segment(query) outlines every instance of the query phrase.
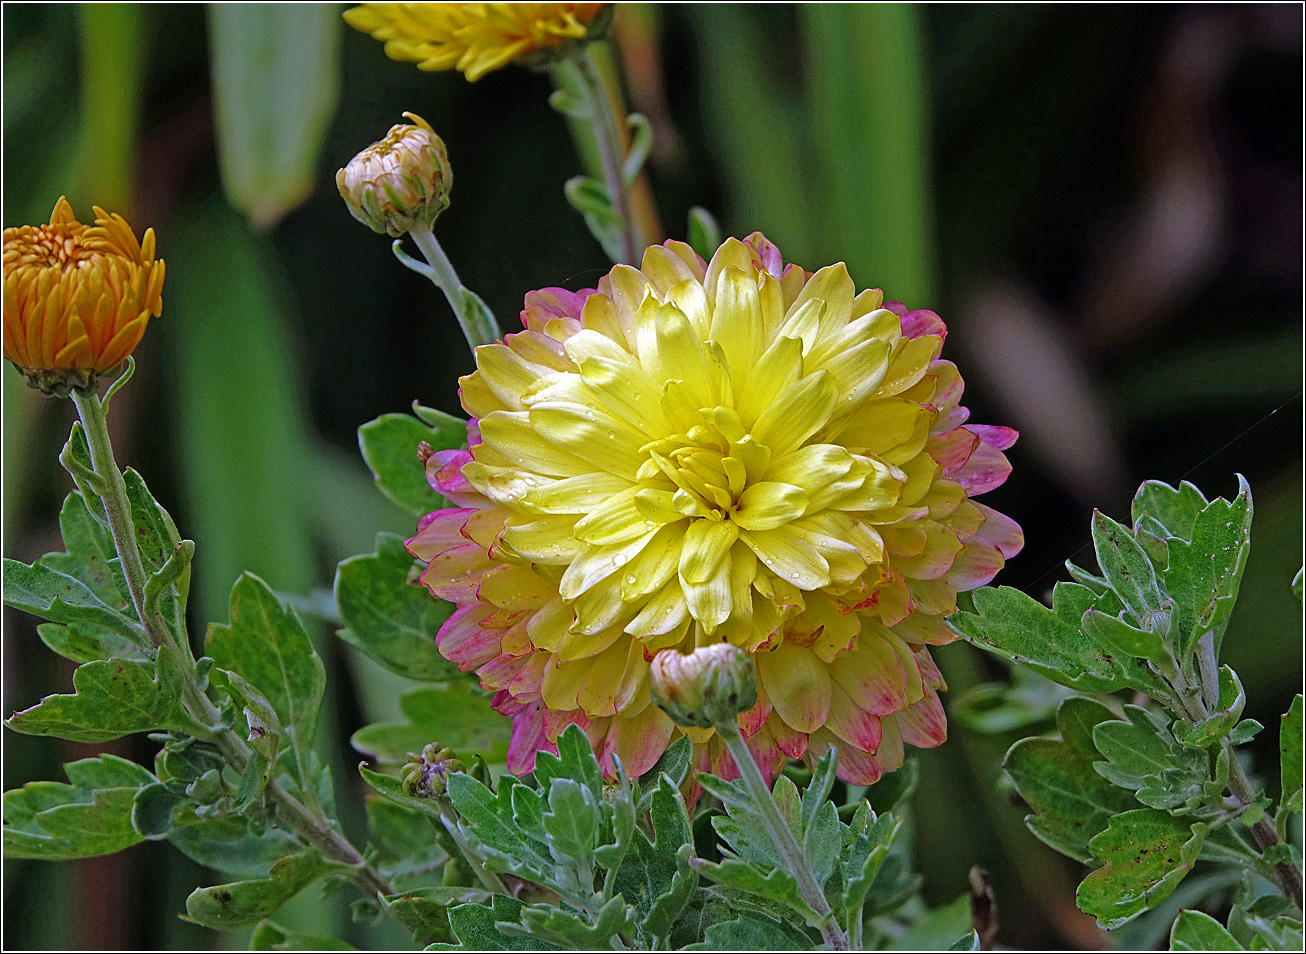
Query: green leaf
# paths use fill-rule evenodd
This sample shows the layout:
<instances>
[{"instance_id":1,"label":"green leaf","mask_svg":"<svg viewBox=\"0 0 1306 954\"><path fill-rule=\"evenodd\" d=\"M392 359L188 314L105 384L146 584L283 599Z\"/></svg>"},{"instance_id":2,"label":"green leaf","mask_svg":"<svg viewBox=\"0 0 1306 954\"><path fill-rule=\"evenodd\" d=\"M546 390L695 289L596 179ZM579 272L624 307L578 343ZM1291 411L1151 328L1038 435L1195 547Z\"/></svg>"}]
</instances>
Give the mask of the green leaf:
<instances>
[{"instance_id":1,"label":"green leaf","mask_svg":"<svg viewBox=\"0 0 1306 954\"><path fill-rule=\"evenodd\" d=\"M211 670L215 686L223 690L231 697L237 708L242 708L247 730L247 742L270 763L276 760L281 729L280 718L268 699L257 689L237 673L217 668Z\"/></svg>"},{"instance_id":2,"label":"green leaf","mask_svg":"<svg viewBox=\"0 0 1306 954\"><path fill-rule=\"evenodd\" d=\"M136 612L130 605L131 596L118 564L118 558L109 529L103 521L102 506L96 501L101 517L93 517L81 492L72 492L65 500L59 516L61 534L67 553L46 555L39 561L59 572L75 577L84 583L109 606L133 618Z\"/></svg>"},{"instance_id":3,"label":"green leaf","mask_svg":"<svg viewBox=\"0 0 1306 954\"><path fill-rule=\"evenodd\" d=\"M952 950L951 946L967 941L973 932L968 931L972 923L972 914L969 894L963 894L951 902L928 911L899 937L893 939L890 949L907 951ZM977 940L975 947L963 946L961 950L979 950Z\"/></svg>"},{"instance_id":4,"label":"green leaf","mask_svg":"<svg viewBox=\"0 0 1306 954\"><path fill-rule=\"evenodd\" d=\"M431 799L416 797L405 790L399 779L370 770L360 763L359 770L362 779L376 791L391 801L425 815L440 825L441 814L438 807ZM451 776L452 779L464 776Z\"/></svg>"},{"instance_id":5,"label":"green leaf","mask_svg":"<svg viewBox=\"0 0 1306 954\"><path fill-rule=\"evenodd\" d=\"M132 826L132 802L142 787L155 784L154 776L141 766L112 754L65 764L65 771L71 783L31 782L22 788L5 792L3 798L3 857L59 860L90 857L113 853L140 842L143 838Z\"/></svg>"},{"instance_id":6,"label":"green leaf","mask_svg":"<svg viewBox=\"0 0 1306 954\"><path fill-rule=\"evenodd\" d=\"M1246 703L1246 695L1236 674L1229 666L1221 666L1218 675L1218 701L1214 713L1194 725L1182 719L1175 725L1175 735L1183 744L1195 748L1207 748L1219 742L1232 731L1237 724Z\"/></svg>"},{"instance_id":7,"label":"green leaf","mask_svg":"<svg viewBox=\"0 0 1306 954\"><path fill-rule=\"evenodd\" d=\"M522 926L530 935L545 941L583 950L599 950L611 947L612 940L618 933L632 931L635 926L634 912L620 896L610 898L591 919L549 905L537 904L524 907L521 913ZM518 926L514 925L503 933L515 933Z\"/></svg>"},{"instance_id":8,"label":"green leaf","mask_svg":"<svg viewBox=\"0 0 1306 954\"><path fill-rule=\"evenodd\" d=\"M352 736L351 743L357 749L388 763L401 764L409 752L418 752L433 740L455 750L462 757L478 752L491 762L502 762L511 730L509 721L491 707L489 697L476 692L464 681L447 686L422 688L401 695L399 703L400 711L408 721L404 724L379 723L363 727Z\"/></svg>"},{"instance_id":9,"label":"green leaf","mask_svg":"<svg viewBox=\"0 0 1306 954\"><path fill-rule=\"evenodd\" d=\"M666 939L680 914L696 889L699 879L689 861L694 851L690 820L677 785L670 776L663 775L649 793L649 811L654 834L652 842L641 829L634 832L631 847L624 858L615 878L614 890L635 907L640 930L646 937Z\"/></svg>"},{"instance_id":10,"label":"green leaf","mask_svg":"<svg viewBox=\"0 0 1306 954\"><path fill-rule=\"evenodd\" d=\"M1166 717L1136 706L1124 706L1127 721L1105 721L1093 728L1093 743L1108 761L1094 763L1094 769L1111 783L1134 792L1141 804L1178 813L1186 807L1195 808L1204 801L1204 787L1208 774L1206 756L1179 746L1171 733Z\"/></svg>"},{"instance_id":11,"label":"green leaf","mask_svg":"<svg viewBox=\"0 0 1306 954\"><path fill-rule=\"evenodd\" d=\"M1206 506L1196 517L1190 542L1174 539L1169 546L1170 559L1165 574L1165 588L1177 605L1176 621L1177 644L1181 658L1189 653L1204 633L1214 631L1217 657L1225 628L1234 606L1250 546L1250 533L1254 510L1251 489L1239 474L1240 493L1231 504L1220 497Z\"/></svg>"},{"instance_id":12,"label":"green leaf","mask_svg":"<svg viewBox=\"0 0 1306 954\"><path fill-rule=\"evenodd\" d=\"M732 920L719 922L706 927L706 940L685 946L682 950L699 951L747 951L806 950L811 948L811 940L806 938L799 940L780 922L757 912L748 912Z\"/></svg>"},{"instance_id":13,"label":"green leaf","mask_svg":"<svg viewBox=\"0 0 1306 954\"><path fill-rule=\"evenodd\" d=\"M622 261L622 220L612 207L606 188L597 180L587 176L576 176L564 183L564 195L569 204L577 211L581 213L590 232L601 245L607 255L615 261Z\"/></svg>"},{"instance_id":14,"label":"green leaf","mask_svg":"<svg viewBox=\"0 0 1306 954\"><path fill-rule=\"evenodd\" d=\"M558 756L543 751L537 754L534 771L535 778L542 789L547 789L549 781L554 778L567 778L587 787L596 795L602 791L602 774L589 740L579 726L573 724L568 726L559 736L557 742Z\"/></svg>"},{"instance_id":15,"label":"green leaf","mask_svg":"<svg viewBox=\"0 0 1306 954\"><path fill-rule=\"evenodd\" d=\"M108 605L80 580L56 570L40 561L31 566L5 557L3 561L3 591L5 604L56 623L88 623L106 628L125 637L142 646L147 645L144 633L135 618Z\"/></svg>"},{"instance_id":16,"label":"green leaf","mask_svg":"<svg viewBox=\"0 0 1306 954\"><path fill-rule=\"evenodd\" d=\"M863 904L902 829L902 821L889 814L876 815L864 798L857 810L845 835L847 843L842 852L843 904L848 916L845 923L851 923L859 916Z\"/></svg>"},{"instance_id":17,"label":"green leaf","mask_svg":"<svg viewBox=\"0 0 1306 954\"><path fill-rule=\"evenodd\" d=\"M1039 839L1058 851L1082 862L1091 860L1088 845L1091 839L1106 828L1110 817L1137 806L1133 797L1098 774L1093 768L1100 755L1093 742L1093 729L1097 724L1115 718L1110 709L1086 697L1071 697L1062 703L1056 716L1061 738L1032 738L1019 741L1008 751L1003 764L1021 796L1035 812L1026 818L1026 824Z\"/></svg>"},{"instance_id":18,"label":"green leaf","mask_svg":"<svg viewBox=\"0 0 1306 954\"><path fill-rule=\"evenodd\" d=\"M1177 489L1161 481L1146 481L1139 487L1132 504L1132 518L1136 525L1146 515L1158 523L1170 537L1191 541L1194 524L1198 515L1207 505L1207 501L1198 488L1187 481L1182 482Z\"/></svg>"},{"instance_id":19,"label":"green leaf","mask_svg":"<svg viewBox=\"0 0 1306 954\"><path fill-rule=\"evenodd\" d=\"M134 830L144 838L154 840L165 838L172 829L174 810L184 801L184 797L175 793L169 786L159 782L154 782L139 789L135 794L130 815L130 822Z\"/></svg>"},{"instance_id":20,"label":"green leaf","mask_svg":"<svg viewBox=\"0 0 1306 954\"><path fill-rule=\"evenodd\" d=\"M959 612L947 618L950 628L969 641L1015 662L1033 665L1045 676L1072 688L1088 691L1112 691L1129 686L1146 691L1160 687L1158 681L1143 661L1114 654L1082 630L1082 615L1102 598L1083 585L1062 582L1054 586L1052 610L1011 587L981 588L972 594L978 613Z\"/></svg>"},{"instance_id":21,"label":"green leaf","mask_svg":"<svg viewBox=\"0 0 1306 954\"><path fill-rule=\"evenodd\" d=\"M1077 903L1081 910L1096 917L1100 926L1109 930L1124 924L1163 901L1190 871L1200 852L1206 829L1201 823L1189 824L1165 812L1149 808L1140 808L1111 817L1106 831L1095 836L1089 844L1091 855L1104 863L1082 882L1077 892Z\"/></svg>"},{"instance_id":22,"label":"green leaf","mask_svg":"<svg viewBox=\"0 0 1306 954\"><path fill-rule=\"evenodd\" d=\"M106 628L90 623L83 622L70 624L43 623L38 625L37 630L39 636L46 646L61 656L78 664L112 657L144 659L144 653L137 644Z\"/></svg>"},{"instance_id":23,"label":"green leaf","mask_svg":"<svg viewBox=\"0 0 1306 954\"><path fill-rule=\"evenodd\" d=\"M30 735L49 735L80 742L105 742L131 733L172 729L189 732L197 727L181 705L184 677L172 650L159 652L156 664L137 660L114 658L85 663L73 673L74 695L48 695L35 706L14 714L5 723L10 729Z\"/></svg>"},{"instance_id":24,"label":"green leaf","mask_svg":"<svg viewBox=\"0 0 1306 954\"><path fill-rule=\"evenodd\" d=\"M534 832L520 826L515 806L539 795L526 789L515 799L516 791L524 786L510 775L501 777L497 795L468 775L454 774L448 779L447 792L460 817L459 827L477 846L495 871L507 871L542 884L557 885L555 865L542 831ZM559 886L564 892L575 885ZM536 812L531 817L538 819L540 813Z\"/></svg>"},{"instance_id":25,"label":"green leaf","mask_svg":"<svg viewBox=\"0 0 1306 954\"><path fill-rule=\"evenodd\" d=\"M414 870L429 870L442 862L446 855L436 830L436 824L429 814L384 798L372 797L366 801L368 828L374 840L392 855L409 863Z\"/></svg>"},{"instance_id":26,"label":"green leaf","mask_svg":"<svg viewBox=\"0 0 1306 954\"><path fill-rule=\"evenodd\" d=\"M959 724L972 731L990 735L1019 730L1028 730L1044 724L1050 725L1055 718L1056 709L1069 694L1068 689L1024 667L1018 667L1012 670L1012 683L987 683L974 686L964 691L952 701L951 714Z\"/></svg>"},{"instance_id":27,"label":"green leaf","mask_svg":"<svg viewBox=\"0 0 1306 954\"><path fill-rule=\"evenodd\" d=\"M308 762L325 684L324 666L294 610L282 604L263 580L244 572L231 591L229 625L211 624L206 639L206 652L218 666L240 675L268 699L292 742L302 783L309 779Z\"/></svg>"},{"instance_id":28,"label":"green leaf","mask_svg":"<svg viewBox=\"0 0 1306 954\"><path fill-rule=\"evenodd\" d=\"M712 256L721 244L721 229L714 216L706 209L700 206L692 206L688 214L688 222L687 241L694 251L706 260L710 260Z\"/></svg>"},{"instance_id":29,"label":"green leaf","mask_svg":"<svg viewBox=\"0 0 1306 954\"><path fill-rule=\"evenodd\" d=\"M267 875L272 864L300 847L294 837L275 828L253 829L248 819L232 815L200 819L192 806L183 805L176 811L168 839L178 850L197 863L239 878L261 878Z\"/></svg>"},{"instance_id":30,"label":"green leaf","mask_svg":"<svg viewBox=\"0 0 1306 954\"><path fill-rule=\"evenodd\" d=\"M259 923L252 933L250 941L250 950L261 951L288 951L357 950L351 945L333 936L289 930L266 920Z\"/></svg>"},{"instance_id":31,"label":"green leaf","mask_svg":"<svg viewBox=\"0 0 1306 954\"><path fill-rule=\"evenodd\" d=\"M1253 719L1248 719L1240 722L1231 730L1228 737L1231 743L1235 746L1245 744L1253 739L1265 726Z\"/></svg>"},{"instance_id":32,"label":"green leaf","mask_svg":"<svg viewBox=\"0 0 1306 954\"><path fill-rule=\"evenodd\" d=\"M1109 585L1105 579L1097 576L1067 560L1065 565L1073 581L1088 588L1097 595L1102 595L1110 590Z\"/></svg>"},{"instance_id":33,"label":"green leaf","mask_svg":"<svg viewBox=\"0 0 1306 954\"><path fill-rule=\"evenodd\" d=\"M313 188L318 157L339 98L339 48L342 25L337 8L330 6L273 5L238 7L213 6L209 10L209 32L219 158L224 187L232 201L260 228L269 228L308 197Z\"/></svg>"},{"instance_id":34,"label":"green leaf","mask_svg":"<svg viewBox=\"0 0 1306 954\"><path fill-rule=\"evenodd\" d=\"M417 456L419 443L425 442L438 451L458 448L466 442L465 425L453 418L444 427L435 428L410 415L391 412L363 425L358 430L361 453L375 477L375 484L385 496L411 514L419 516L446 507L445 501L431 486L427 478L425 466Z\"/></svg>"},{"instance_id":35,"label":"green leaf","mask_svg":"<svg viewBox=\"0 0 1306 954\"><path fill-rule=\"evenodd\" d=\"M1185 910L1180 912L1171 929L1169 951L1238 951L1245 950L1227 930L1215 919L1201 911Z\"/></svg>"},{"instance_id":36,"label":"green leaf","mask_svg":"<svg viewBox=\"0 0 1306 954\"><path fill-rule=\"evenodd\" d=\"M1163 599L1152 564L1129 530L1095 509L1092 521L1092 537L1099 565L1111 588L1140 625L1151 629L1151 620L1161 612Z\"/></svg>"},{"instance_id":37,"label":"green leaf","mask_svg":"<svg viewBox=\"0 0 1306 954\"><path fill-rule=\"evenodd\" d=\"M1150 629L1139 629L1114 616L1106 614L1095 608L1089 608L1081 619L1081 625L1086 635L1113 652L1132 657L1161 661L1169 658L1160 634Z\"/></svg>"},{"instance_id":38,"label":"green leaf","mask_svg":"<svg viewBox=\"0 0 1306 954\"><path fill-rule=\"evenodd\" d=\"M592 863L591 855L596 845L600 819L597 797L588 787L566 778L555 778L548 788L549 811L543 813L540 822L542 829L548 837L550 848L556 858L566 857L588 869Z\"/></svg>"},{"instance_id":39,"label":"green leaf","mask_svg":"<svg viewBox=\"0 0 1306 954\"><path fill-rule=\"evenodd\" d=\"M481 889L464 887L428 887L381 898L382 908L392 918L411 933L419 944L427 944L433 941L451 942L455 939L449 923L448 910L451 905L462 903L483 903L491 899L491 894Z\"/></svg>"},{"instance_id":40,"label":"green leaf","mask_svg":"<svg viewBox=\"0 0 1306 954\"><path fill-rule=\"evenodd\" d=\"M446 601L437 599L421 584L409 581L415 562L398 535L383 533L378 535L376 555L352 557L338 566L335 584L335 597L341 620L348 628L339 632L340 637L391 671L413 680L442 682L457 677L457 667L438 653L436 635L454 607Z\"/></svg>"},{"instance_id":41,"label":"green leaf","mask_svg":"<svg viewBox=\"0 0 1306 954\"><path fill-rule=\"evenodd\" d=\"M204 926L224 930L251 924L270 916L287 901L316 879L347 868L341 864L326 861L312 848L284 857L272 865L267 878L226 884L197 889L187 898L186 905L190 918Z\"/></svg>"},{"instance_id":42,"label":"green leaf","mask_svg":"<svg viewBox=\"0 0 1306 954\"><path fill-rule=\"evenodd\" d=\"M826 804L836 776L837 764L837 750L832 746L818 761L811 778L802 796L801 807L801 825L803 833L810 833L813 822L822 806Z\"/></svg>"},{"instance_id":43,"label":"green leaf","mask_svg":"<svg viewBox=\"0 0 1306 954\"><path fill-rule=\"evenodd\" d=\"M1299 814L1303 812L1303 738L1304 704L1303 696L1299 693L1295 697L1287 713L1281 716L1280 735L1279 739L1281 774L1281 792L1280 805Z\"/></svg>"},{"instance_id":44,"label":"green leaf","mask_svg":"<svg viewBox=\"0 0 1306 954\"><path fill-rule=\"evenodd\" d=\"M947 951L977 951L982 950L977 933L973 929L956 940L945 949Z\"/></svg>"},{"instance_id":45,"label":"green leaf","mask_svg":"<svg viewBox=\"0 0 1306 954\"><path fill-rule=\"evenodd\" d=\"M819 924L820 920L803 899L794 876L782 867L776 867L765 873L757 863L728 858L719 863L715 863L696 858L690 862L699 873L721 884L780 902L788 906L811 924Z\"/></svg>"},{"instance_id":46,"label":"green leaf","mask_svg":"<svg viewBox=\"0 0 1306 954\"><path fill-rule=\"evenodd\" d=\"M442 950L507 951L564 950L569 948L535 938L505 935L497 929L496 924L520 924L523 904L514 898L496 894L491 899L491 907L473 903L458 905L449 910L449 923L461 945L434 944L427 950Z\"/></svg>"}]
</instances>

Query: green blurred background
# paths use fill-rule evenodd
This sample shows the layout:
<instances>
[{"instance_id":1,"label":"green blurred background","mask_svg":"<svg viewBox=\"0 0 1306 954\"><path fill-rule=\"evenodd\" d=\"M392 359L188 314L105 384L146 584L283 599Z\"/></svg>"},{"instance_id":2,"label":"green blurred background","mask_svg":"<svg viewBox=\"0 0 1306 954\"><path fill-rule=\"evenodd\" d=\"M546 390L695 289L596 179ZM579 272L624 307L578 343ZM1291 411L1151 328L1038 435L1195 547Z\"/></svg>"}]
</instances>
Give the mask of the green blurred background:
<instances>
[{"instance_id":1,"label":"green blurred background","mask_svg":"<svg viewBox=\"0 0 1306 954\"><path fill-rule=\"evenodd\" d=\"M1248 714L1271 726L1302 682L1301 617L1287 585L1302 561L1302 7L1296 6L620 5L609 63L656 133L647 177L666 236L682 238L690 205L711 208L729 235L763 229L791 259L812 269L842 258L859 284L943 315L951 331L945 354L961 364L975 421L1018 427L1012 479L985 501L1018 519L1029 543L999 579L1041 597L1062 574L1061 561L1084 548L1093 506L1120 517L1141 479L1192 480L1211 496L1232 494L1240 471L1255 490L1254 548L1225 650L1250 692ZM376 530L411 531L405 517L376 492L356 450L356 427L415 400L457 413L455 378L473 366L449 310L430 285L394 262L386 241L352 220L334 190L333 172L411 109L444 136L456 172L453 203L436 232L462 275L511 329L524 292L541 286L591 287L608 264L561 192L581 165L563 119L547 107L548 78L512 67L473 83L386 60L380 44L342 25L339 5L4 5L4 227L43 222L64 192L84 219L96 202L156 230L168 270L164 312L137 352L137 378L113 403L118 459L139 469L198 549L192 633L226 617L226 594L240 569L251 569L308 608L318 605L340 559L370 550ZM915 847L932 904L956 898L973 863L993 872L1005 945L1103 947L1113 943L1072 907L1079 869L1033 840L997 781L1006 739L983 738L954 725L949 743L923 755ZM145 843L117 856L78 863L4 865L5 947L147 948L242 944L177 920L187 892L213 878L163 845ZM4 366L4 555L28 561L58 546L56 514L70 483L55 461L73 409L41 399ZM331 681L319 744L333 762L346 824L358 832L361 798L347 737L362 724L396 715L400 682L345 646L324 619L316 629ZM67 687L71 667L42 648L32 619L4 611L3 707L7 713ZM4 732L4 787L61 776L60 763L107 749L149 762L154 752L143 737L98 747L34 740ZM349 924L346 898L307 893L277 918L373 945L406 946L398 933ZM954 692L1004 674L991 660L959 645L935 652ZM1123 943L1151 947L1161 936L1144 925ZM1258 752L1268 762L1275 733L1264 732Z\"/></svg>"}]
</instances>

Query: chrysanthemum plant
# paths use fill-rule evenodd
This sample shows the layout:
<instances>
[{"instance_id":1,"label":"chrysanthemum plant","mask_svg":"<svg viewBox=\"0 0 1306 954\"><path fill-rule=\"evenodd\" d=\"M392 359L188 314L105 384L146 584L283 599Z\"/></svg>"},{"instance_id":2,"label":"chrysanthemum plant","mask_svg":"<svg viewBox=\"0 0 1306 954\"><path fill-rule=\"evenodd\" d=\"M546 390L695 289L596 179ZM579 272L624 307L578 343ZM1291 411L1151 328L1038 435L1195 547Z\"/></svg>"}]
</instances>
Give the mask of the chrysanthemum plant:
<instances>
[{"instance_id":1,"label":"chrysanthemum plant","mask_svg":"<svg viewBox=\"0 0 1306 954\"><path fill-rule=\"evenodd\" d=\"M605 178L574 180L567 192L618 265L592 289L528 293L520 332L502 337L488 308L461 282L433 234L453 179L444 143L415 115L340 171L336 183L356 218L395 239L395 255L441 287L476 354L477 371L461 381L465 421L422 406L363 425L359 444L381 490L417 521L410 539L381 534L375 553L343 562L334 587L342 638L391 671L426 684L399 700L406 723L365 726L352 737L369 787L367 845L350 844L336 816L333 778L314 750L324 668L295 612L260 579L246 573L232 588L229 622L210 625L199 652L187 620L188 570L195 551L134 471L116 465L105 416L150 318L160 315L164 265L117 215L83 226L62 199L49 225L4 233L4 352L38 388L74 399L80 418L59 458L76 485L59 516L66 552L4 566L4 602L42 618L40 639L77 665L71 695L52 695L7 720L10 730L93 743L144 732L160 746L152 768L107 754L67 764L68 783L34 782L4 795L4 855L52 860L91 857L159 838L233 881L195 890L185 916L216 929L255 925L255 947L329 947L335 939L292 933L269 918L312 883L356 886L358 918L389 916L433 949L865 949L955 937L954 950L993 943L992 890L973 872L970 917L923 906L908 855L914 769L904 750L944 742L943 682L928 649L960 636L1081 693L1055 710L1059 737L1021 740L1005 761L1037 838L1091 867L1077 901L1110 930L1161 904L1195 865L1227 866L1243 878L1227 927L1193 910L1174 921L1174 949L1301 948L1302 697L1283 718L1278 802L1245 771L1237 749L1262 727L1241 717L1246 695L1218 654L1250 545L1251 491L1210 503L1191 485L1144 484L1129 529L1098 513L1092 527L1101 576L1073 567L1048 608L1013 589L981 589L1022 546L1020 528L974 498L1004 482L1013 430L968 423L958 368L942 358L944 322L857 289L841 264L806 272L759 234L720 243L706 214L691 220L691 242L646 246L629 202L649 135L639 119L628 152L588 51L612 12L597 4L372 4L346 15L400 59L477 76L517 59L554 73L557 106L589 131ZM958 594L973 590L973 612L958 612ZM990 715L1007 691L986 689ZM410 235L426 263L401 251Z\"/></svg>"}]
</instances>

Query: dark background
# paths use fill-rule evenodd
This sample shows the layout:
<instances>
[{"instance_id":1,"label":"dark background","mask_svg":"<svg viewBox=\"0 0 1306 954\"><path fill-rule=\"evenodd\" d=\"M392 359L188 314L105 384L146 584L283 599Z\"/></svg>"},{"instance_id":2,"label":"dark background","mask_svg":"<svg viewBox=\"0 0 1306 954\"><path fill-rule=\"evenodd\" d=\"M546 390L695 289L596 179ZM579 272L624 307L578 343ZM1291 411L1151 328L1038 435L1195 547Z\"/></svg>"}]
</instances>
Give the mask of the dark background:
<instances>
[{"instance_id":1,"label":"dark background","mask_svg":"<svg viewBox=\"0 0 1306 954\"><path fill-rule=\"evenodd\" d=\"M1019 520L1028 545L998 580L1044 597L1070 555L1091 565L1087 531L1093 506L1122 519L1141 479L1192 480L1210 496L1234 494L1238 471L1255 490L1254 548L1224 652L1249 690L1247 715L1273 727L1252 745L1261 764L1272 765L1278 717L1301 684L1301 615L1287 585L1302 562L1302 9L1298 6L690 6L621 5L613 29L629 102L650 117L657 138L647 177L665 236L683 238L690 205L712 209L727 235L761 229L808 269L844 258L858 283L944 316L975 421L1018 427L1011 480L984 500ZM375 40L341 27L338 108L325 128L309 198L257 229L224 196L216 143L206 7L110 5L98 14L70 5L4 5L4 226L42 222L63 192L84 220L94 202L126 213L139 232L153 225L169 269L164 311L137 352L137 378L113 403L118 459L139 469L199 549L192 632L225 617L225 592L243 567L309 602L329 589L337 561L370 548L376 530L411 531L407 519L374 491L355 448L358 425L416 400L457 413L454 378L473 364L443 299L391 257L387 241L352 221L334 189L333 171L412 109L444 136L456 172L452 204L435 229L462 277L511 329L524 292L547 285L590 287L609 265L560 189L581 165L563 119L547 107L548 77L509 67L474 83L387 60ZM1003 943L1021 947L1111 945L1072 904L1080 869L1033 840L996 780L1007 739L982 739L954 724L949 744L923 755L915 843L931 904L956 898L973 863L995 878ZM145 844L105 860L4 865L5 947L211 947L223 940L175 918L191 887L214 879L163 845ZM4 366L4 555L28 561L58 546L56 515L69 483L55 459L72 417L68 404L42 400ZM358 824L360 798L347 738L361 724L394 716L401 684L346 648L323 622L318 631L332 686L319 733L349 825ZM43 649L31 619L4 611L4 711L68 687L71 667ZM59 764L106 748L149 762L153 748L143 737L97 747L29 739L4 731L4 786L61 776ZM404 945L401 935L349 925L344 895L323 900L311 889L277 918L375 945ZM960 644L935 653L955 693L1004 670ZM334 83L335 54L294 82ZM1115 942L1150 947L1161 935L1145 926Z\"/></svg>"}]
</instances>

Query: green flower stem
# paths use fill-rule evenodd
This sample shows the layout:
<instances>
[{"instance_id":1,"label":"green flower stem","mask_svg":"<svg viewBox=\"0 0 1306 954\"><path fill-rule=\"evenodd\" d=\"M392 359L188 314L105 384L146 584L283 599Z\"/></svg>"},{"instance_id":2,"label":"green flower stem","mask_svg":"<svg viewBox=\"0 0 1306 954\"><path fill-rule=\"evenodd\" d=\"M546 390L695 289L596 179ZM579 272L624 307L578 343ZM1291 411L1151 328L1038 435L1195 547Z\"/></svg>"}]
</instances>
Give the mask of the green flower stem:
<instances>
[{"instance_id":1,"label":"green flower stem","mask_svg":"<svg viewBox=\"0 0 1306 954\"><path fill-rule=\"evenodd\" d=\"M110 440L104 406L94 389L74 389L71 395L83 424L97 481L94 487L103 502L110 529L133 603L151 646L156 650L174 642L171 632L156 605L148 608L144 595L147 576L138 545L123 476L116 463ZM354 879L370 893L394 894L394 889L362 857L352 845L273 779L265 791L277 807L278 814L302 839L325 856L355 868ZM229 729L219 728L222 718L215 706L195 683L193 660L188 644L175 646L190 664L181 668L186 680L182 701L191 717L210 729L209 737L236 771L242 773L253 752L246 742Z\"/></svg>"},{"instance_id":2,"label":"green flower stem","mask_svg":"<svg viewBox=\"0 0 1306 954\"><path fill-rule=\"evenodd\" d=\"M453 266L428 225L417 223L410 228L409 233L427 261L430 271L424 273L445 295L457 318L464 334L472 349L490 343L502 337L494 317L487 310L475 308L465 295L465 290Z\"/></svg>"},{"instance_id":3,"label":"green flower stem","mask_svg":"<svg viewBox=\"0 0 1306 954\"><path fill-rule=\"evenodd\" d=\"M822 920L818 926L829 950L849 951L849 942L836 920L821 888L817 883L802 849L780 812L740 732L736 722L733 718L715 725L716 730L732 756L775 845L798 884L799 890L805 902Z\"/></svg>"},{"instance_id":4,"label":"green flower stem","mask_svg":"<svg viewBox=\"0 0 1306 954\"><path fill-rule=\"evenodd\" d=\"M633 265L638 264L640 248L632 212L630 189L623 172L624 157L618 128L601 79L586 47L575 55L564 59L553 66L559 88L574 90L583 101L585 117L591 127L609 197L614 211L621 221L621 262Z\"/></svg>"},{"instance_id":5,"label":"green flower stem","mask_svg":"<svg viewBox=\"0 0 1306 954\"><path fill-rule=\"evenodd\" d=\"M134 607L151 647L156 651L171 639L171 633L157 606L147 606L144 594L147 576L137 541L124 479L116 463L110 440L105 409L94 389L72 389L71 396L82 422L95 474L98 479L95 489L103 502L110 530ZM189 646L180 647L189 659Z\"/></svg>"}]
</instances>

